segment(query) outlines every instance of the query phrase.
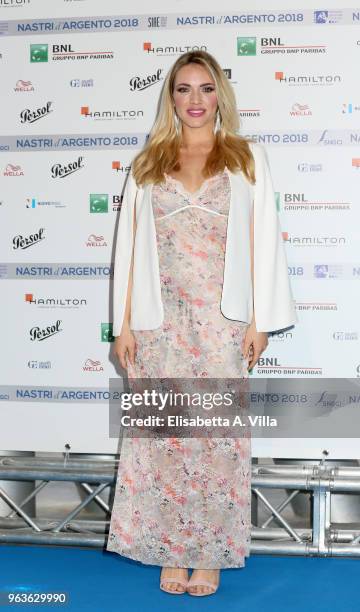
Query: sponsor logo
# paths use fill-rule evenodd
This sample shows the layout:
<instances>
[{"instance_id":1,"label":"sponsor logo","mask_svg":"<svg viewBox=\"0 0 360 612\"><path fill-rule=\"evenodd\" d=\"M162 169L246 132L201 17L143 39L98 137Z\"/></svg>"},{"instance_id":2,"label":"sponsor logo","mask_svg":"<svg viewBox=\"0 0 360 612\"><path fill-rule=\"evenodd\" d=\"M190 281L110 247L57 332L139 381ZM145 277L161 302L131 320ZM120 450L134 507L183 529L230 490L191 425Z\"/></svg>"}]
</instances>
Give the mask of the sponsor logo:
<instances>
[{"instance_id":1,"label":"sponsor logo","mask_svg":"<svg viewBox=\"0 0 360 612\"><path fill-rule=\"evenodd\" d=\"M43 361L33 360L29 360L27 364L28 368L35 369L51 369L52 366L51 361Z\"/></svg>"},{"instance_id":2,"label":"sponsor logo","mask_svg":"<svg viewBox=\"0 0 360 612\"><path fill-rule=\"evenodd\" d=\"M319 139L317 144L330 145L342 145L343 142L341 138L327 137L328 130L326 128L321 135Z\"/></svg>"},{"instance_id":3,"label":"sponsor logo","mask_svg":"<svg viewBox=\"0 0 360 612\"><path fill-rule=\"evenodd\" d=\"M298 164L297 168L299 172L320 172L324 169L323 168L322 164L320 163L315 164L306 162L303 162Z\"/></svg>"},{"instance_id":4,"label":"sponsor logo","mask_svg":"<svg viewBox=\"0 0 360 612\"><path fill-rule=\"evenodd\" d=\"M91 248L103 247L107 247L109 245L108 244L105 240L103 235L90 234L85 242L85 246Z\"/></svg>"},{"instance_id":5,"label":"sponsor logo","mask_svg":"<svg viewBox=\"0 0 360 612\"><path fill-rule=\"evenodd\" d=\"M83 371L90 372L102 372L104 371L104 367L102 365L100 360L94 360L90 358L87 358L84 363L83 370Z\"/></svg>"},{"instance_id":6,"label":"sponsor logo","mask_svg":"<svg viewBox=\"0 0 360 612\"><path fill-rule=\"evenodd\" d=\"M3 173L4 177L5 176L11 177L24 176L24 172L22 170L20 165L15 165L8 163Z\"/></svg>"},{"instance_id":7,"label":"sponsor logo","mask_svg":"<svg viewBox=\"0 0 360 612\"><path fill-rule=\"evenodd\" d=\"M358 332L352 331L354 332L335 331L332 335L333 339L339 341L356 341L360 338Z\"/></svg>"},{"instance_id":8,"label":"sponsor logo","mask_svg":"<svg viewBox=\"0 0 360 612\"><path fill-rule=\"evenodd\" d=\"M284 375L291 376L297 375L310 377L311 376L318 376L322 375L322 368L316 367L308 368L304 366L294 367L283 364L279 357L259 357L257 364L257 372L260 374L270 375L275 374L277 377L280 373Z\"/></svg>"},{"instance_id":9,"label":"sponsor logo","mask_svg":"<svg viewBox=\"0 0 360 612\"><path fill-rule=\"evenodd\" d=\"M54 44L52 47L52 53L51 57L52 61L82 61L93 60L114 59L114 54L112 50L101 51L76 51L71 44ZM49 61L49 44L30 44L30 63L45 63Z\"/></svg>"},{"instance_id":10,"label":"sponsor logo","mask_svg":"<svg viewBox=\"0 0 360 612\"><path fill-rule=\"evenodd\" d=\"M350 210L351 206L349 202L327 201L313 201L306 199L304 193L284 193L284 204L283 209L287 211L337 211Z\"/></svg>"},{"instance_id":11,"label":"sponsor logo","mask_svg":"<svg viewBox=\"0 0 360 612\"><path fill-rule=\"evenodd\" d=\"M122 195L114 195L112 198L112 208L113 212L116 212L121 210L121 208L123 197Z\"/></svg>"},{"instance_id":12,"label":"sponsor logo","mask_svg":"<svg viewBox=\"0 0 360 612\"><path fill-rule=\"evenodd\" d=\"M27 81L19 79L16 83L14 90L16 92L25 92L34 91L34 88L31 81Z\"/></svg>"},{"instance_id":13,"label":"sponsor logo","mask_svg":"<svg viewBox=\"0 0 360 612\"><path fill-rule=\"evenodd\" d=\"M111 168L113 171L114 169L116 173L121 172L127 174L128 174L130 170L130 166L125 166L120 164L122 163L118 160L113 160L111 163Z\"/></svg>"},{"instance_id":14,"label":"sponsor logo","mask_svg":"<svg viewBox=\"0 0 360 612\"><path fill-rule=\"evenodd\" d=\"M35 209L39 207L47 207L64 208L67 206L60 201L42 201L38 200L35 198L26 198L26 208L31 209Z\"/></svg>"},{"instance_id":15,"label":"sponsor logo","mask_svg":"<svg viewBox=\"0 0 360 612\"><path fill-rule=\"evenodd\" d=\"M329 302L323 303L314 302L308 303L301 303L297 302L296 307L297 310L304 312L309 311L313 312L320 311L338 311L338 305L335 303L327 303Z\"/></svg>"},{"instance_id":16,"label":"sponsor logo","mask_svg":"<svg viewBox=\"0 0 360 612\"><path fill-rule=\"evenodd\" d=\"M237 56L256 56L256 37L237 37Z\"/></svg>"},{"instance_id":17,"label":"sponsor logo","mask_svg":"<svg viewBox=\"0 0 360 612\"><path fill-rule=\"evenodd\" d=\"M260 117L261 113L260 109L239 109L238 112L240 117L245 118Z\"/></svg>"},{"instance_id":18,"label":"sponsor logo","mask_svg":"<svg viewBox=\"0 0 360 612\"><path fill-rule=\"evenodd\" d=\"M84 298L65 298L39 297L35 298L33 293L25 293L25 300L27 303L36 305L42 308L47 307L52 307L58 306L62 308L77 308L81 305L87 305L87 300Z\"/></svg>"},{"instance_id":19,"label":"sponsor logo","mask_svg":"<svg viewBox=\"0 0 360 612\"><path fill-rule=\"evenodd\" d=\"M223 71L225 75L231 83L236 84L237 84L237 81L232 79L232 69L230 68L222 68Z\"/></svg>"},{"instance_id":20,"label":"sponsor logo","mask_svg":"<svg viewBox=\"0 0 360 612\"><path fill-rule=\"evenodd\" d=\"M324 278L335 279L342 278L343 274L342 266L337 264L315 264L314 267L313 274L315 278Z\"/></svg>"},{"instance_id":21,"label":"sponsor logo","mask_svg":"<svg viewBox=\"0 0 360 612\"><path fill-rule=\"evenodd\" d=\"M305 377L317 376L318 377L323 375L323 369L319 367L313 367L309 368L305 366L299 367L294 368L290 366L281 366L272 368L268 368L259 366L257 370L259 374L263 374L269 376L273 374L278 377L279 372L284 375L290 377L300 376Z\"/></svg>"},{"instance_id":22,"label":"sponsor logo","mask_svg":"<svg viewBox=\"0 0 360 612\"><path fill-rule=\"evenodd\" d=\"M282 38L278 37L266 37L268 38L261 37L260 40L261 54L307 54L320 54L326 52L326 45L316 45L312 44L310 45L306 44L296 45L291 44L287 41L284 42Z\"/></svg>"},{"instance_id":23,"label":"sponsor logo","mask_svg":"<svg viewBox=\"0 0 360 612\"><path fill-rule=\"evenodd\" d=\"M78 171L84 167L84 162L83 164L84 156L79 156L76 161L65 164L58 163L53 165L51 168L51 178L65 178L70 175Z\"/></svg>"},{"instance_id":24,"label":"sponsor logo","mask_svg":"<svg viewBox=\"0 0 360 612\"><path fill-rule=\"evenodd\" d=\"M300 247L335 247L346 244L346 237L342 236L322 236L314 235L316 236L308 235L291 235L287 232L282 232L284 240L293 246Z\"/></svg>"},{"instance_id":25,"label":"sponsor logo","mask_svg":"<svg viewBox=\"0 0 360 612\"><path fill-rule=\"evenodd\" d=\"M52 45L52 61L78 61L98 59L113 59L114 55L113 51L109 50L99 52L97 51L78 51L74 50L71 44L62 44L58 45Z\"/></svg>"},{"instance_id":26,"label":"sponsor logo","mask_svg":"<svg viewBox=\"0 0 360 612\"><path fill-rule=\"evenodd\" d=\"M107 213L108 211L108 201L109 197L108 194L90 194L89 198L90 212L91 213Z\"/></svg>"},{"instance_id":27,"label":"sponsor logo","mask_svg":"<svg viewBox=\"0 0 360 612\"><path fill-rule=\"evenodd\" d=\"M301 117L307 116L311 116L312 112L307 104L294 103L292 106L290 113L291 116L303 116Z\"/></svg>"},{"instance_id":28,"label":"sponsor logo","mask_svg":"<svg viewBox=\"0 0 360 612\"><path fill-rule=\"evenodd\" d=\"M153 46L152 42L148 41L143 42L143 49L147 54L151 54L159 56L173 56L180 55L189 51L202 50L207 51L208 49L206 45L194 45L190 46L184 45L173 45L157 46Z\"/></svg>"},{"instance_id":29,"label":"sponsor logo","mask_svg":"<svg viewBox=\"0 0 360 612\"><path fill-rule=\"evenodd\" d=\"M96 110L90 111L90 106L81 106L81 115L88 118L89 117L95 120L133 120L144 116L144 112L140 109L136 109L106 110Z\"/></svg>"},{"instance_id":30,"label":"sponsor logo","mask_svg":"<svg viewBox=\"0 0 360 612\"><path fill-rule=\"evenodd\" d=\"M342 114L351 114L354 112L360 111L360 105L354 105L351 103L346 103L342 105Z\"/></svg>"},{"instance_id":31,"label":"sponsor logo","mask_svg":"<svg viewBox=\"0 0 360 612\"><path fill-rule=\"evenodd\" d=\"M315 24L335 24L340 22L344 13L340 10L316 10L313 14L313 20Z\"/></svg>"},{"instance_id":32,"label":"sponsor logo","mask_svg":"<svg viewBox=\"0 0 360 612\"><path fill-rule=\"evenodd\" d=\"M39 243L45 239L44 232L46 228L42 227L36 233L25 236L21 235L16 235L13 239L13 249L15 250L19 249L24 250Z\"/></svg>"},{"instance_id":33,"label":"sponsor logo","mask_svg":"<svg viewBox=\"0 0 360 612\"><path fill-rule=\"evenodd\" d=\"M36 109L35 110L27 109L22 110L20 114L20 119L21 123L27 123L32 124L48 115L53 111L50 107L53 101L48 101L44 106Z\"/></svg>"},{"instance_id":34,"label":"sponsor logo","mask_svg":"<svg viewBox=\"0 0 360 612\"><path fill-rule=\"evenodd\" d=\"M167 17L162 15L160 16L156 16L152 15L147 18L147 27L150 28L163 28L167 26Z\"/></svg>"},{"instance_id":35,"label":"sponsor logo","mask_svg":"<svg viewBox=\"0 0 360 612\"><path fill-rule=\"evenodd\" d=\"M119 160L113 160L112 163L112 170L114 170L118 173L119 172L125 173L124 172L127 174L130 170L130 166L123 166Z\"/></svg>"},{"instance_id":36,"label":"sponsor logo","mask_svg":"<svg viewBox=\"0 0 360 612\"><path fill-rule=\"evenodd\" d=\"M109 194L90 194L90 213L107 213L108 211L109 198ZM112 211L116 212L121 209L122 196L120 195L116 194L111 196L112 206Z\"/></svg>"},{"instance_id":37,"label":"sponsor logo","mask_svg":"<svg viewBox=\"0 0 360 612\"><path fill-rule=\"evenodd\" d=\"M333 85L336 83L341 82L341 75L302 75L286 74L282 71L275 71L275 78L279 83L291 85L304 86L326 86Z\"/></svg>"},{"instance_id":38,"label":"sponsor logo","mask_svg":"<svg viewBox=\"0 0 360 612\"><path fill-rule=\"evenodd\" d=\"M162 80L161 74L163 69L159 68L155 73L142 78L138 76L135 76L130 79L129 85L131 91L140 91L146 89Z\"/></svg>"},{"instance_id":39,"label":"sponsor logo","mask_svg":"<svg viewBox=\"0 0 360 612\"><path fill-rule=\"evenodd\" d=\"M101 323L101 342L111 342L115 339L112 332L112 323Z\"/></svg>"},{"instance_id":40,"label":"sponsor logo","mask_svg":"<svg viewBox=\"0 0 360 612\"><path fill-rule=\"evenodd\" d=\"M318 54L326 52L326 46L322 44L314 45L303 44L299 45L290 44L287 40L285 43L281 37L260 37L260 54L271 54L275 55L282 54ZM255 56L257 53L257 37L237 37L237 56Z\"/></svg>"},{"instance_id":41,"label":"sponsor logo","mask_svg":"<svg viewBox=\"0 0 360 612\"><path fill-rule=\"evenodd\" d=\"M75 78L70 80L70 86L73 87L93 87L94 85L94 78L86 79Z\"/></svg>"},{"instance_id":42,"label":"sponsor logo","mask_svg":"<svg viewBox=\"0 0 360 612\"><path fill-rule=\"evenodd\" d=\"M61 332L63 330L60 328L61 320L57 320L55 324L46 327L42 329L38 326L31 328L29 333L31 341L42 341L47 339Z\"/></svg>"},{"instance_id":43,"label":"sponsor logo","mask_svg":"<svg viewBox=\"0 0 360 612\"><path fill-rule=\"evenodd\" d=\"M48 45L46 44L30 44L30 63L41 63L48 62Z\"/></svg>"}]
</instances>

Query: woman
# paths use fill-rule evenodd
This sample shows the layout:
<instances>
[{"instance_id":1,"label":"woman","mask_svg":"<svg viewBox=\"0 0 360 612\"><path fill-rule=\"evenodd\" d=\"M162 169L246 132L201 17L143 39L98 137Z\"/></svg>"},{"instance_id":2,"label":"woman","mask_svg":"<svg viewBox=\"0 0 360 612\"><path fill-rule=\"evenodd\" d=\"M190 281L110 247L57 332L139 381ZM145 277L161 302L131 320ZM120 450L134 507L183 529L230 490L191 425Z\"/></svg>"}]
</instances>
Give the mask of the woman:
<instances>
[{"instance_id":1,"label":"woman","mask_svg":"<svg viewBox=\"0 0 360 612\"><path fill-rule=\"evenodd\" d=\"M178 58L165 79L156 120L145 147L134 159L125 190L117 234L114 275L114 351L130 378L246 378L268 344L267 332L284 328L297 322L270 173L265 153L260 145L248 141L237 134L239 126L234 92L217 61L205 51L187 52ZM124 439L120 459L107 549L142 562L162 566L160 588L174 594L209 595L217 590L221 568L243 567L250 548L251 468L250 436L240 438L201 438ZM189 580L188 567L194 570Z\"/></svg>"}]
</instances>

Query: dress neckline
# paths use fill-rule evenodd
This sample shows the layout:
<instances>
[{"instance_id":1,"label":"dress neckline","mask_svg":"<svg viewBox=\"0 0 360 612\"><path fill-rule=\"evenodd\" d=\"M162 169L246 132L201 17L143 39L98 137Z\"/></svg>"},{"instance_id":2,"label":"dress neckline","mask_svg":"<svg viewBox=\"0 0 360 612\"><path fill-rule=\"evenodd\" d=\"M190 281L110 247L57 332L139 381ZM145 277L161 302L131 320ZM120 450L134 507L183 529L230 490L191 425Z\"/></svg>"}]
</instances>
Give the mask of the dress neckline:
<instances>
[{"instance_id":1,"label":"dress neckline","mask_svg":"<svg viewBox=\"0 0 360 612\"><path fill-rule=\"evenodd\" d=\"M202 192L205 187L207 183L221 176L222 176L225 171L222 171L204 180L200 187L194 192L192 192L186 189L183 183L178 179L172 176L165 172L164 173L165 177L170 180L177 184L180 188L182 192L193 197Z\"/></svg>"}]
</instances>

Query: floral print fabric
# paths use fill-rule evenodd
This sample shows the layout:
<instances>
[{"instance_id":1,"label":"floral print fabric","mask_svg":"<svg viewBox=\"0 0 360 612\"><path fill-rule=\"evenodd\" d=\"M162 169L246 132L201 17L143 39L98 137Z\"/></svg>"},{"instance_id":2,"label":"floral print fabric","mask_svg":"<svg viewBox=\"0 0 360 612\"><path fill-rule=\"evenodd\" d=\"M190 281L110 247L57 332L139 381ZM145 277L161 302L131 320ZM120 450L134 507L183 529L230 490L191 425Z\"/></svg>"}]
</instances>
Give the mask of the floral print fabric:
<instances>
[{"instance_id":1,"label":"floral print fabric","mask_svg":"<svg viewBox=\"0 0 360 612\"><path fill-rule=\"evenodd\" d=\"M242 438L123 438L122 443L107 549L147 564L172 567L188 567L197 569L243 567L250 548L251 517L251 440L248 430ZM242 349L247 323L226 319L220 310L228 213L230 200L230 181L226 170L206 180L195 193L188 192L180 181L166 174L163 182L152 187L152 200L156 229L164 319L160 327L154 330L133 330L136 343L135 365L128 364L128 380L139 378L245 378L249 375Z\"/></svg>"}]
</instances>

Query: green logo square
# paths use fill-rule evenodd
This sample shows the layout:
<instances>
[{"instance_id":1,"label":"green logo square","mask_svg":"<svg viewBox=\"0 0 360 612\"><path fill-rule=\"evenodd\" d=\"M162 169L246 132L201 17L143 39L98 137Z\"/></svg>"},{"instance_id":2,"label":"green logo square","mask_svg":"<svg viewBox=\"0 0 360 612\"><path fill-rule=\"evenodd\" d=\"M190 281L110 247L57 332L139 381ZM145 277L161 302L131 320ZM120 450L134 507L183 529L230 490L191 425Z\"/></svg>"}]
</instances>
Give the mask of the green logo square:
<instances>
[{"instance_id":1,"label":"green logo square","mask_svg":"<svg viewBox=\"0 0 360 612\"><path fill-rule=\"evenodd\" d=\"M237 56L256 56L256 37L237 37Z\"/></svg>"},{"instance_id":2,"label":"green logo square","mask_svg":"<svg viewBox=\"0 0 360 612\"><path fill-rule=\"evenodd\" d=\"M30 47L30 61L31 63L35 63L48 62L48 45L46 44L31 44Z\"/></svg>"},{"instance_id":3,"label":"green logo square","mask_svg":"<svg viewBox=\"0 0 360 612\"><path fill-rule=\"evenodd\" d=\"M90 213L107 213L108 211L108 194L90 194Z\"/></svg>"},{"instance_id":4,"label":"green logo square","mask_svg":"<svg viewBox=\"0 0 360 612\"><path fill-rule=\"evenodd\" d=\"M280 192L275 192L275 197L276 207L277 211L280 211Z\"/></svg>"},{"instance_id":5,"label":"green logo square","mask_svg":"<svg viewBox=\"0 0 360 612\"><path fill-rule=\"evenodd\" d=\"M112 323L101 323L101 342L110 342L114 341L114 337L112 331Z\"/></svg>"}]
</instances>

